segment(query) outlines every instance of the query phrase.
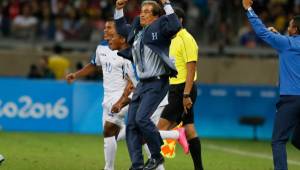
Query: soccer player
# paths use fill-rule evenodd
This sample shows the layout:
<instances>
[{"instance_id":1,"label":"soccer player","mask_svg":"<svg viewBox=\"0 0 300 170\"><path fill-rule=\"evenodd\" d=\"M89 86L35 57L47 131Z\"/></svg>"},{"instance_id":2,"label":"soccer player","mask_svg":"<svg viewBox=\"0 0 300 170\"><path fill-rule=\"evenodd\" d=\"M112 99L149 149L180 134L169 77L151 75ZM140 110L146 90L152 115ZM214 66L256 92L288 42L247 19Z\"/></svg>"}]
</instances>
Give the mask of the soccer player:
<instances>
[{"instance_id":1,"label":"soccer player","mask_svg":"<svg viewBox=\"0 0 300 170\"><path fill-rule=\"evenodd\" d=\"M177 72L173 62L169 59L169 47L172 37L177 33L180 28L180 23L173 9L168 0L159 0L164 6L166 15L160 17L161 11L161 6L155 1L143 1L140 16L136 18L131 25L128 25L124 17L123 9L127 2L127 0L117 0L116 5L115 20L117 27L118 33L122 35L127 35L127 41L131 45L132 49L127 57L133 60L137 67L137 73L140 80L135 90L129 106L128 115L128 120L126 130L126 140L132 164L130 169L134 170L138 170L142 169L147 170L151 170L156 168L165 161L160 153L160 152L163 141L155 125L150 119L151 116L167 93L169 82L168 78L170 77L176 76ZM142 150L142 142L144 138L151 152L151 159L144 165Z\"/></svg>"},{"instance_id":2,"label":"soccer player","mask_svg":"<svg viewBox=\"0 0 300 170\"><path fill-rule=\"evenodd\" d=\"M173 56L175 59L175 65L178 71L178 74L176 78L170 78L170 86L168 95L169 103L165 108L161 116L161 118L158 124L158 128L161 130L167 130L171 129L175 127L181 122L183 123L188 141L190 150L194 165L195 170L203 170L201 155L201 145L194 124L194 117L193 104L195 103L197 95L197 88L194 82L197 77L196 72L196 68L198 57L198 47L196 42L190 33L188 33L186 29L182 28L176 35L172 40L170 48L170 56ZM175 8L175 13L183 24L185 16L183 10L179 8Z\"/></svg>"},{"instance_id":3,"label":"soccer player","mask_svg":"<svg viewBox=\"0 0 300 170\"><path fill-rule=\"evenodd\" d=\"M288 28L288 34L287 36L279 34L278 32L267 29L251 7L254 2L251 0L243 0L243 6L246 11L248 19L253 29L259 37L275 49L276 49L279 55L279 81L280 97L279 101L276 105L277 110L274 123L272 138L272 146L274 166L274 170L288 170L287 161L286 144L290 135L299 123L300 121L300 59L299 61L300 53L300 16L296 16L290 20ZM300 140L297 137L293 140ZM299 136L299 132L294 133ZM294 143L299 143L299 141L294 141Z\"/></svg>"},{"instance_id":4,"label":"soccer player","mask_svg":"<svg viewBox=\"0 0 300 170\"><path fill-rule=\"evenodd\" d=\"M120 129L124 127L124 116L127 111L126 107L122 109L118 110L118 105L122 102L124 98L127 98L130 93L130 90L132 86L132 82L128 80L126 75L133 71L130 61L118 56L116 51L112 51L108 46L107 41L104 41L97 47L95 55L90 64L88 64L82 69L74 73L71 73L66 76L67 81L70 83L74 81L75 79L86 76L92 73L97 70L97 66L102 66L103 74L104 97L102 104L103 110L104 142L105 170L114 170L114 164L117 147L116 139ZM115 21L111 20L106 22L104 32L104 39L108 41L116 31L114 22Z\"/></svg>"}]
</instances>

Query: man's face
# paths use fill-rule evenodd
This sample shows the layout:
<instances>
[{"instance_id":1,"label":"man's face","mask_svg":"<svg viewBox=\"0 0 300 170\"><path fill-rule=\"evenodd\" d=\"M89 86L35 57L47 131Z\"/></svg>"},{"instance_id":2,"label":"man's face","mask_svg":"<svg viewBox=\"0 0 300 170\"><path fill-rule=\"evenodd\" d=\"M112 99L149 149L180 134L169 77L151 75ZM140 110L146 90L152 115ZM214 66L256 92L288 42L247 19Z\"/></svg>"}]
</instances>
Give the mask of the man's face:
<instances>
[{"instance_id":1,"label":"man's face","mask_svg":"<svg viewBox=\"0 0 300 170\"><path fill-rule=\"evenodd\" d=\"M109 46L111 50L121 50L121 49L125 42L125 39L115 32L109 40Z\"/></svg>"},{"instance_id":2,"label":"man's face","mask_svg":"<svg viewBox=\"0 0 300 170\"><path fill-rule=\"evenodd\" d=\"M154 7L150 4L147 4L143 5L141 10L140 17L140 22L141 26L144 26L142 27L149 25L158 18L158 16L154 16L152 12L153 8Z\"/></svg>"},{"instance_id":3,"label":"man's face","mask_svg":"<svg viewBox=\"0 0 300 170\"><path fill-rule=\"evenodd\" d=\"M297 34L298 30L296 25L295 24L293 18L289 23L288 30L288 34L291 36Z\"/></svg>"},{"instance_id":4,"label":"man's face","mask_svg":"<svg viewBox=\"0 0 300 170\"><path fill-rule=\"evenodd\" d=\"M104 34L104 40L107 40L108 41L113 35L114 34L116 33L115 25L113 21L108 21L105 23Z\"/></svg>"}]
</instances>

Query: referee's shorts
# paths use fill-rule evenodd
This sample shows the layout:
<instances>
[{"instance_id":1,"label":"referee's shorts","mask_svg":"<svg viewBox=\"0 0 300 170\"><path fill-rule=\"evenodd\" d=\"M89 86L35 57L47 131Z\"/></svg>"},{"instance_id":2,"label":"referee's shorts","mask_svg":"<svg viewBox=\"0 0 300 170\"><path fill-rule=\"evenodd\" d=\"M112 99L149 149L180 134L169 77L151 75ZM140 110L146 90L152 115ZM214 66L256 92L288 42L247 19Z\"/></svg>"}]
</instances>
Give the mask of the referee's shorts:
<instances>
[{"instance_id":1,"label":"referee's shorts","mask_svg":"<svg viewBox=\"0 0 300 170\"><path fill-rule=\"evenodd\" d=\"M169 121L176 122L177 122L178 125L182 120L183 124L184 125L189 124L193 124L194 122L194 112L193 107L196 101L197 93L197 89L195 84L193 84L192 90L190 94L192 99L193 105L190 110L188 108L188 113L184 113L183 102L183 96L185 85L185 83L181 83L183 84L170 85L169 89L169 93L168 100L169 103L165 108L161 116L161 118L165 119Z\"/></svg>"}]
</instances>

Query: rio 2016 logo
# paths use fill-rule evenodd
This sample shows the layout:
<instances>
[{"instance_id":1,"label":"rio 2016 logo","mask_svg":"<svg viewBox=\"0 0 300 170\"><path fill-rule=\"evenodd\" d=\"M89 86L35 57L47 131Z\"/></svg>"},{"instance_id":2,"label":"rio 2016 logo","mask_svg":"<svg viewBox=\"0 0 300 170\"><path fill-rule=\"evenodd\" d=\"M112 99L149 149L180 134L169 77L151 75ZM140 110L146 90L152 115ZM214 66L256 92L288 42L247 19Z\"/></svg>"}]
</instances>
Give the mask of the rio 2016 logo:
<instances>
[{"instance_id":1,"label":"rio 2016 logo","mask_svg":"<svg viewBox=\"0 0 300 170\"><path fill-rule=\"evenodd\" d=\"M54 104L50 103L46 103L34 102L33 101L30 96L22 96L18 98L18 103L14 102L8 102L4 103L1 99L0 102L0 117L15 118L25 119L30 118L36 119L47 118L55 118L61 120L67 118L69 114L69 109L65 104L66 100L65 98L61 98L57 100Z\"/></svg>"}]
</instances>

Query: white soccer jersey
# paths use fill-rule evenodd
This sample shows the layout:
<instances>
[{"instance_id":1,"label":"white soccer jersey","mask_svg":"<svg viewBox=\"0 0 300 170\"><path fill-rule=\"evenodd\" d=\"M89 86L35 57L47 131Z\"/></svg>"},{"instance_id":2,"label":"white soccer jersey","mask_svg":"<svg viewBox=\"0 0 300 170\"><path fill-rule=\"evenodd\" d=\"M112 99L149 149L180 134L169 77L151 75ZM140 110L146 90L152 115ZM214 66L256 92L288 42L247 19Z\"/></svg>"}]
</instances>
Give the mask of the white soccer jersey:
<instances>
[{"instance_id":1,"label":"white soccer jersey","mask_svg":"<svg viewBox=\"0 0 300 170\"><path fill-rule=\"evenodd\" d=\"M127 83L126 75L127 76L134 74L133 66L130 61L123 58L117 55L117 51L113 51L105 44L100 44L97 48L92 60L91 59L91 63L97 66L101 66L103 71L103 78L104 96L102 104L103 112L103 128L106 121L116 124L120 127L124 127L124 117L127 112L128 107L123 108L118 114L111 113L112 105L116 103L122 95Z\"/></svg>"},{"instance_id":2,"label":"white soccer jersey","mask_svg":"<svg viewBox=\"0 0 300 170\"><path fill-rule=\"evenodd\" d=\"M91 63L98 66L102 66L103 74L104 99L104 101L108 98L114 97L119 98L122 94L127 84L126 76L134 74L133 68L131 62L117 55L117 51L113 51L106 45L98 45L95 55Z\"/></svg>"}]
</instances>

